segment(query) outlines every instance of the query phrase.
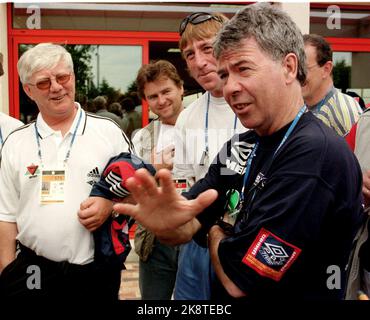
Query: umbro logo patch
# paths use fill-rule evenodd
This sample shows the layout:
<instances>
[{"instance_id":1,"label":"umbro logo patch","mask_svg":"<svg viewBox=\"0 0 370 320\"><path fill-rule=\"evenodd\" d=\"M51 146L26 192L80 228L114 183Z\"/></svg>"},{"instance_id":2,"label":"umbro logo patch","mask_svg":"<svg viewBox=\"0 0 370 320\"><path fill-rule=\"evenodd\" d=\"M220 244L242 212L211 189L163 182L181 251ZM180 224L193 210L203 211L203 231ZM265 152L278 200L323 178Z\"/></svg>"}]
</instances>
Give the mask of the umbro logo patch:
<instances>
[{"instance_id":1,"label":"umbro logo patch","mask_svg":"<svg viewBox=\"0 0 370 320\"><path fill-rule=\"evenodd\" d=\"M270 278L276 281L280 281L285 272L288 270L301 253L301 249L284 240L267 230L262 228L254 241L241 261L262 276Z\"/></svg>"},{"instance_id":2,"label":"umbro logo patch","mask_svg":"<svg viewBox=\"0 0 370 320\"><path fill-rule=\"evenodd\" d=\"M231 157L226 159L226 167L231 170L241 175L243 175L245 171L245 166L248 159L254 147L254 144L252 144L245 142L240 141L236 141L232 146L231 151Z\"/></svg>"},{"instance_id":3,"label":"umbro logo patch","mask_svg":"<svg viewBox=\"0 0 370 320\"><path fill-rule=\"evenodd\" d=\"M234 143L232 147L231 152L236 160L240 166L245 166L246 162L254 147L254 144L252 144L245 142L240 142L238 141Z\"/></svg>"},{"instance_id":4,"label":"umbro logo patch","mask_svg":"<svg viewBox=\"0 0 370 320\"><path fill-rule=\"evenodd\" d=\"M98 167L96 167L90 171L87 175L87 183L91 185L91 186L95 184L95 183L99 181L100 177L100 175Z\"/></svg>"}]
</instances>

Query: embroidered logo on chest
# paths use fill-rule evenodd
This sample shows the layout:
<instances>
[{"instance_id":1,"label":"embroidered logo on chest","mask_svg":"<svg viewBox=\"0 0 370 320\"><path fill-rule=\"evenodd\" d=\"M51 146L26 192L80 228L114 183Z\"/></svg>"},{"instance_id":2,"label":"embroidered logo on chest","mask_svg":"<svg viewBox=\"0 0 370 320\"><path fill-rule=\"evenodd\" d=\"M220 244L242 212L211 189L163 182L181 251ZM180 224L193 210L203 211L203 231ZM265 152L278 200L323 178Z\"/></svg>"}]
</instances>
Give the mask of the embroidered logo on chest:
<instances>
[{"instance_id":1,"label":"embroidered logo on chest","mask_svg":"<svg viewBox=\"0 0 370 320\"><path fill-rule=\"evenodd\" d=\"M40 173L39 166L32 163L31 165L26 167L27 169L26 173L25 171L25 176L29 177L29 179L38 177L38 176Z\"/></svg>"},{"instance_id":2,"label":"embroidered logo on chest","mask_svg":"<svg viewBox=\"0 0 370 320\"><path fill-rule=\"evenodd\" d=\"M246 142L241 141L237 141L233 143L231 150L231 156L228 158L226 158L226 167L231 170L237 173L238 174L243 175L245 171L245 166L248 159L253 149L254 145Z\"/></svg>"},{"instance_id":3,"label":"embroidered logo on chest","mask_svg":"<svg viewBox=\"0 0 370 320\"><path fill-rule=\"evenodd\" d=\"M96 167L90 171L89 172L87 175L87 183L91 185L92 186L99 181L100 177L100 175L98 167Z\"/></svg>"}]
</instances>

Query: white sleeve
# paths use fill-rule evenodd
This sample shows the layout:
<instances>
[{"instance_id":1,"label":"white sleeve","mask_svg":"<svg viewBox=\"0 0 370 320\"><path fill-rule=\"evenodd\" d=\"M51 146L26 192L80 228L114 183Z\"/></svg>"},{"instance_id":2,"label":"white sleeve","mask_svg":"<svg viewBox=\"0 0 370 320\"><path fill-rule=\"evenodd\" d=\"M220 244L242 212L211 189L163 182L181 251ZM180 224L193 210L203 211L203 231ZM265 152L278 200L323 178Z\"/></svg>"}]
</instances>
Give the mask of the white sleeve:
<instances>
[{"instance_id":1,"label":"white sleeve","mask_svg":"<svg viewBox=\"0 0 370 320\"><path fill-rule=\"evenodd\" d=\"M195 177L194 169L192 163L188 163L190 158L187 153L186 142L186 129L184 125L186 118L186 112L183 111L179 116L176 122L175 129L175 152L173 173L174 177L183 177L190 178Z\"/></svg>"},{"instance_id":2,"label":"white sleeve","mask_svg":"<svg viewBox=\"0 0 370 320\"><path fill-rule=\"evenodd\" d=\"M8 146L9 148L10 143L5 143L1 153L2 154L0 172L0 221L11 222L16 222L16 214L20 200L19 198L19 194L20 190L16 183L20 180L17 176L18 172L12 165L14 162L9 155Z\"/></svg>"},{"instance_id":3,"label":"white sleeve","mask_svg":"<svg viewBox=\"0 0 370 320\"><path fill-rule=\"evenodd\" d=\"M143 157L143 153L142 138L143 129L141 129L133 133L132 143L136 152L137 155L142 158Z\"/></svg>"}]
</instances>

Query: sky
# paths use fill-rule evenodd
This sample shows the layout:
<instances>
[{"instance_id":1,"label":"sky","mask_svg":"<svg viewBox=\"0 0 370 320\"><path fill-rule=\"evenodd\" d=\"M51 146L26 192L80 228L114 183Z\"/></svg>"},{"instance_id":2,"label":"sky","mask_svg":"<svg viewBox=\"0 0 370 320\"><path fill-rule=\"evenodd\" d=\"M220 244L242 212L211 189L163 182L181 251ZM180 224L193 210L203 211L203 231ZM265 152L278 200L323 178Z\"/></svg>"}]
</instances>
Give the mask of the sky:
<instances>
[{"instance_id":1,"label":"sky","mask_svg":"<svg viewBox=\"0 0 370 320\"><path fill-rule=\"evenodd\" d=\"M100 81L100 85L104 77L108 81L109 85L116 89L120 89L123 94L129 85L136 79L137 72L141 66L142 62L142 46L110 45L99 45L99 49ZM92 71L95 76L94 81L95 85L97 85L97 55L93 54L91 59L92 67Z\"/></svg>"}]
</instances>

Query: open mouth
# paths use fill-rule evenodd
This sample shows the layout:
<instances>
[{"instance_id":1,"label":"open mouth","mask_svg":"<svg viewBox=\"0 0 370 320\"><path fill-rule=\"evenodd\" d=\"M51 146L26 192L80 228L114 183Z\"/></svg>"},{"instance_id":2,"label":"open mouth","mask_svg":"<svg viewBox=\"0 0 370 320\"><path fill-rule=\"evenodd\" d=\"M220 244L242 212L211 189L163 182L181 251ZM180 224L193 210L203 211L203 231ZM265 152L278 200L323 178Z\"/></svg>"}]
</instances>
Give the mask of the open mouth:
<instances>
[{"instance_id":1,"label":"open mouth","mask_svg":"<svg viewBox=\"0 0 370 320\"><path fill-rule=\"evenodd\" d=\"M233 108L238 111L241 111L248 107L251 104L249 103L239 103L237 104L233 104Z\"/></svg>"}]
</instances>

